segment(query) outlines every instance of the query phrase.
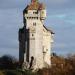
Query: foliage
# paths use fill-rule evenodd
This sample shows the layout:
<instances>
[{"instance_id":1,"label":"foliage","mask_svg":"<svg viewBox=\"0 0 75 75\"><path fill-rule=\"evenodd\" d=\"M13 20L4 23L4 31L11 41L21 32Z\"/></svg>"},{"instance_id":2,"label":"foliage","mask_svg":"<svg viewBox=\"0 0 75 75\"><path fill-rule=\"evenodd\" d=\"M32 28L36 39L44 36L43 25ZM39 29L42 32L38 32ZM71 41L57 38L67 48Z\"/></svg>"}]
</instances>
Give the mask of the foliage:
<instances>
[{"instance_id":1,"label":"foliage","mask_svg":"<svg viewBox=\"0 0 75 75\"><path fill-rule=\"evenodd\" d=\"M38 71L38 74L41 75L75 75L75 55L67 57L67 58L62 57L54 55L53 57L52 55L52 63L51 68L47 69L43 69Z\"/></svg>"},{"instance_id":2,"label":"foliage","mask_svg":"<svg viewBox=\"0 0 75 75\"><path fill-rule=\"evenodd\" d=\"M5 75L22 75L22 73L16 70L6 70L5 73Z\"/></svg>"},{"instance_id":3,"label":"foliage","mask_svg":"<svg viewBox=\"0 0 75 75\"><path fill-rule=\"evenodd\" d=\"M23 74L26 75L36 75L38 73L34 72L30 71L32 70L25 70Z\"/></svg>"},{"instance_id":4,"label":"foliage","mask_svg":"<svg viewBox=\"0 0 75 75\"><path fill-rule=\"evenodd\" d=\"M1 71L0 70L0 75L4 75L5 74Z\"/></svg>"},{"instance_id":5,"label":"foliage","mask_svg":"<svg viewBox=\"0 0 75 75\"><path fill-rule=\"evenodd\" d=\"M1 57L0 60L0 69L16 69L18 66L18 62L14 57L7 55L5 55Z\"/></svg>"},{"instance_id":6,"label":"foliage","mask_svg":"<svg viewBox=\"0 0 75 75\"><path fill-rule=\"evenodd\" d=\"M20 66L16 64L18 64L15 58L14 60L12 57L8 56L4 56L0 58L0 66L1 72L0 70L0 75L75 75L75 55L67 57L66 58L58 56L54 54L51 59L52 60L52 64L50 68L46 68L40 69L36 72L32 72L32 70L24 70L24 71L18 67L16 66Z\"/></svg>"}]
</instances>

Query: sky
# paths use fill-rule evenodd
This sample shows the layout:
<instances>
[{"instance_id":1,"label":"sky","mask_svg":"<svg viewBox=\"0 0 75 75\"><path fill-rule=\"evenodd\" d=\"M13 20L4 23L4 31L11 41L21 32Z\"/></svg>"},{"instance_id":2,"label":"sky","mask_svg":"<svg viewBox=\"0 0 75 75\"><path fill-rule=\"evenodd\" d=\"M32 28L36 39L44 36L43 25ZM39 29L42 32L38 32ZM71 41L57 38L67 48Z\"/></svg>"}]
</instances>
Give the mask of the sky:
<instances>
[{"instance_id":1,"label":"sky","mask_svg":"<svg viewBox=\"0 0 75 75\"><path fill-rule=\"evenodd\" d=\"M45 25L51 28L55 33L54 38L54 42L52 46L52 52L54 52L60 55L75 54L75 34L74 36L75 30L75 0L39 0L39 1L44 3L46 6L47 13L47 17L45 21ZM14 56L17 58L18 58L19 54L19 48L18 33L19 27L20 29L23 25L23 16L22 14L23 10L26 6L26 5L30 3L30 0L0 0L0 56L7 54Z\"/></svg>"}]
</instances>

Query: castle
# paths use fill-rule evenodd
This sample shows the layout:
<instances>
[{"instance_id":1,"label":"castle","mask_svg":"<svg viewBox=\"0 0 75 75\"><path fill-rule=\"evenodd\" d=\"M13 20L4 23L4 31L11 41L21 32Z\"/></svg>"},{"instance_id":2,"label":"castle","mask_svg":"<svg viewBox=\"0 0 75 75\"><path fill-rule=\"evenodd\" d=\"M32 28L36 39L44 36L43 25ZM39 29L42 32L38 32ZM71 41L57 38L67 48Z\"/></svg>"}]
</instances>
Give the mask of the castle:
<instances>
[{"instance_id":1,"label":"castle","mask_svg":"<svg viewBox=\"0 0 75 75\"><path fill-rule=\"evenodd\" d=\"M53 41L53 34L55 33L44 25L44 21L46 18L46 9L44 4L43 3L39 3L39 1L37 0L31 0L31 3L28 5L27 6L24 10L23 13L23 20L24 24L23 28L20 28L19 31L19 60L22 66L24 64L22 63L27 63L29 64L29 68L31 68L35 69L40 68L47 67L51 65L51 59L50 61L51 57L51 45Z\"/></svg>"}]
</instances>

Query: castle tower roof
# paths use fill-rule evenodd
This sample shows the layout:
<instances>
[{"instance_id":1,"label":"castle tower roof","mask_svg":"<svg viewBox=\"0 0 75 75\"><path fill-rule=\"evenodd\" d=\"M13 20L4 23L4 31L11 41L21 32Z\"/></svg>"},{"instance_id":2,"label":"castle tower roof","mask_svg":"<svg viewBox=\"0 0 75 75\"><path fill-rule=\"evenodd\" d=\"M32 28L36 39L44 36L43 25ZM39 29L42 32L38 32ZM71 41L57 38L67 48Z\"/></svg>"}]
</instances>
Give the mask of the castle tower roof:
<instances>
[{"instance_id":1,"label":"castle tower roof","mask_svg":"<svg viewBox=\"0 0 75 75\"><path fill-rule=\"evenodd\" d=\"M31 0L31 3L27 6L26 10L40 10L45 9L45 5L43 3L39 3L39 1L37 0Z\"/></svg>"}]
</instances>

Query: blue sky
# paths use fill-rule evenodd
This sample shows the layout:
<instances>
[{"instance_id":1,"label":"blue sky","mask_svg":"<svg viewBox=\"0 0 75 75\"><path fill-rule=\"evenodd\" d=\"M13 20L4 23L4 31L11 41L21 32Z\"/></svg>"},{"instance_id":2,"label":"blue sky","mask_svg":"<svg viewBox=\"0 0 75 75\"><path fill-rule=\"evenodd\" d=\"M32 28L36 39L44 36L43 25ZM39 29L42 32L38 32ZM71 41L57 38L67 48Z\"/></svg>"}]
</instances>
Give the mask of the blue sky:
<instances>
[{"instance_id":1,"label":"blue sky","mask_svg":"<svg viewBox=\"0 0 75 75\"><path fill-rule=\"evenodd\" d=\"M47 17L45 23L47 26L52 28L55 33L54 38L54 42L53 46L52 51L58 53L56 54L63 55L73 53L74 55L75 51L75 34L74 36L75 32L75 0L39 0L40 2L44 2L46 5L47 13ZM18 57L19 52L18 37L18 33L19 27L20 29L23 25L23 20L22 16L23 18L22 13L23 9L27 6L26 5L30 3L30 0L0 0L0 56L5 55L3 54L8 54Z\"/></svg>"}]
</instances>

